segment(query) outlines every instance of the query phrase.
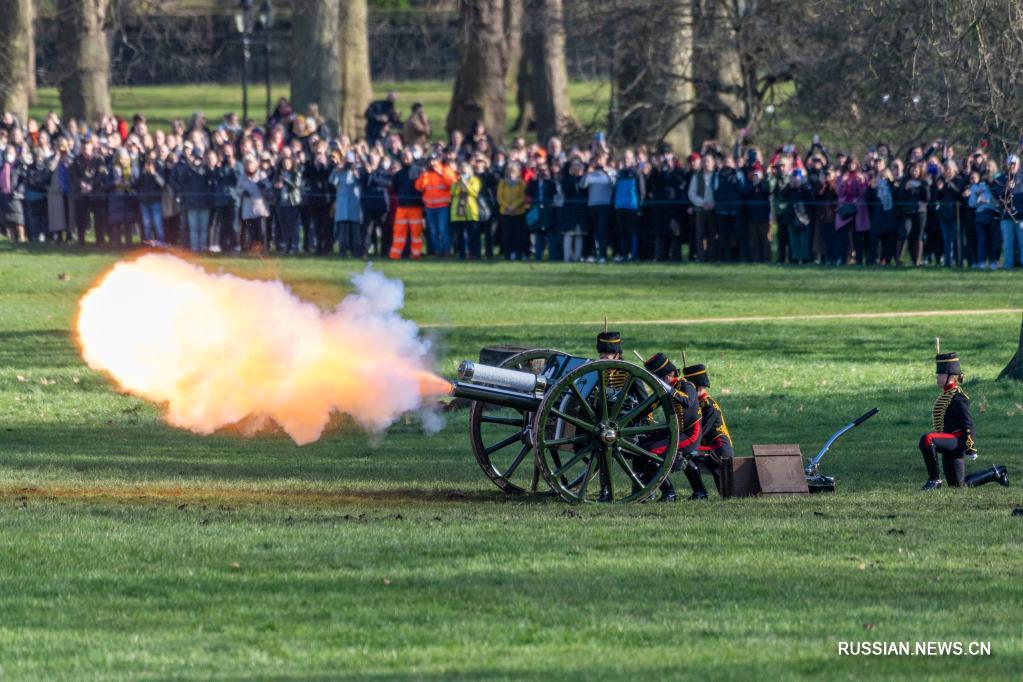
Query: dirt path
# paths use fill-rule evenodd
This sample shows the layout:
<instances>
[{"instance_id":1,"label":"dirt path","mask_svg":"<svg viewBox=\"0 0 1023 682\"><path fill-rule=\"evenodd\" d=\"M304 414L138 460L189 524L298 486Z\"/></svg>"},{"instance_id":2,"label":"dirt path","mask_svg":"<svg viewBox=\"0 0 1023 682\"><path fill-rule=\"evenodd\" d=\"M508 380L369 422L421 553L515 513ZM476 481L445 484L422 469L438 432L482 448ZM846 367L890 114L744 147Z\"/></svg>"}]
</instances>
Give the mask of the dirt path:
<instances>
[{"instance_id":1,"label":"dirt path","mask_svg":"<svg viewBox=\"0 0 1023 682\"><path fill-rule=\"evenodd\" d=\"M728 323L774 322L853 319L885 319L943 317L975 315L1023 314L1023 308L995 308L991 309L903 311L879 312L806 314L767 316L748 316L633 320L615 320L616 325L684 325ZM602 320L573 322L528 322L526 326L595 326L604 324ZM477 326L473 324L460 324L420 324L420 328L451 328ZM490 326L523 326L523 321L499 321L486 323Z\"/></svg>"}]
</instances>

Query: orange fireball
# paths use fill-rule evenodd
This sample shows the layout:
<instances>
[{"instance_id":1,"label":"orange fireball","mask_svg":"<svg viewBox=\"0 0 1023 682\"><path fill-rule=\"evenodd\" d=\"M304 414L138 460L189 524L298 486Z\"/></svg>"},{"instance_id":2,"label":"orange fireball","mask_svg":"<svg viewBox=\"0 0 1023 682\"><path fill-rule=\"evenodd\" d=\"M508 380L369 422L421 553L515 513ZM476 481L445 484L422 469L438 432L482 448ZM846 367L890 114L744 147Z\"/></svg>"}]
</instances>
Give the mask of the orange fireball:
<instances>
[{"instance_id":1,"label":"orange fireball","mask_svg":"<svg viewBox=\"0 0 1023 682\"><path fill-rule=\"evenodd\" d=\"M403 285L369 269L353 278L356 290L329 313L299 298L280 281L254 281L227 274L214 274L171 255L145 255L133 261L119 263L81 300L77 328L83 359L94 369L107 372L125 390L152 401L166 404L166 419L172 425L204 434L247 420L276 422L298 445L318 440L334 412L349 414L366 429L380 431L404 413L422 409L424 395L445 393L449 384L433 373L429 344L420 337L416 325L397 314L403 303Z\"/></svg>"}]
</instances>

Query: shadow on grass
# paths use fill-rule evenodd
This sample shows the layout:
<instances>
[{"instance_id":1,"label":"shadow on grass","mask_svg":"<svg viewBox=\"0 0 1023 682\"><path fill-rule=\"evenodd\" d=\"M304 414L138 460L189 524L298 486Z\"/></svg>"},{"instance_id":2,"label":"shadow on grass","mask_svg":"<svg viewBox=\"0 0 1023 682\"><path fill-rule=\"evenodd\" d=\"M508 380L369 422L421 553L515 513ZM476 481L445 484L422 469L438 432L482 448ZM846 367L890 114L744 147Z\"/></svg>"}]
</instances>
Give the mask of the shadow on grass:
<instances>
[{"instance_id":1,"label":"shadow on grass","mask_svg":"<svg viewBox=\"0 0 1023 682\"><path fill-rule=\"evenodd\" d=\"M451 487L435 488L345 488L327 489L305 488L252 489L195 484L170 485L163 483L141 483L136 485L69 484L0 487L0 499L31 500L130 503L145 502L231 504L286 504L290 507L306 505L320 507L363 505L391 506L397 504L427 505L488 504L542 505L558 501L552 494L506 494L498 490L490 491L464 490Z\"/></svg>"},{"instance_id":2,"label":"shadow on grass","mask_svg":"<svg viewBox=\"0 0 1023 682\"><path fill-rule=\"evenodd\" d=\"M0 332L0 367L23 369L81 366L82 362L75 351L74 343L70 332L62 329L35 329L31 330Z\"/></svg>"}]
</instances>

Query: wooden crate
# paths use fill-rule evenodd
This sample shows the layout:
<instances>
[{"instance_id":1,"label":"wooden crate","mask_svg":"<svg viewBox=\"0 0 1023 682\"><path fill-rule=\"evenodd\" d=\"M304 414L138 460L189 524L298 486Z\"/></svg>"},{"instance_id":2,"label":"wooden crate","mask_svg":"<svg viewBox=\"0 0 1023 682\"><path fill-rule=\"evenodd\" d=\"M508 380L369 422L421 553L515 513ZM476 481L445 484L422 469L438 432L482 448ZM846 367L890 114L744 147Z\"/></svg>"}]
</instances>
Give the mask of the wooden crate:
<instances>
[{"instance_id":1,"label":"wooden crate","mask_svg":"<svg viewBox=\"0 0 1023 682\"><path fill-rule=\"evenodd\" d=\"M782 445L752 445L760 491L764 495L810 495L805 478L803 459L799 445L784 444Z\"/></svg>"}]
</instances>

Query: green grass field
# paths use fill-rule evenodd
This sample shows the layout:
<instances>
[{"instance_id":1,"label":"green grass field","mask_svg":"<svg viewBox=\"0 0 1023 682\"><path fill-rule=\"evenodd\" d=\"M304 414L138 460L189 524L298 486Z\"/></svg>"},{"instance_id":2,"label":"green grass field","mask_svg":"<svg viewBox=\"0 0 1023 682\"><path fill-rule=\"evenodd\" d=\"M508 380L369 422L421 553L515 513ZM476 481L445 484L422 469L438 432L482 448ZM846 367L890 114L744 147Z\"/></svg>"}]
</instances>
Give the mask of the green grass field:
<instances>
[{"instance_id":1,"label":"green grass field","mask_svg":"<svg viewBox=\"0 0 1023 682\"><path fill-rule=\"evenodd\" d=\"M137 112L145 112L151 127L167 129L174 118L186 120L196 110L203 111L212 125L218 124L223 114L230 111L242 114L242 90L239 84L167 85L111 88L113 112L128 119ZM398 108L407 115L413 102L420 101L433 125L435 138L441 139L445 137L444 125L450 103L453 83L441 81L405 81L398 83L374 82L375 96L382 98L392 89L399 93ZM606 110L609 92L605 83L573 80L568 87L576 118L585 125L598 120ZM60 111L59 97L56 88L40 88L38 104L30 109L30 115L42 119L51 110ZM250 117L261 121L266 115L265 88L260 82L249 88ZM289 85L276 83L272 88L272 105L280 97L289 95ZM507 106L508 126L512 126L518 114L513 95Z\"/></svg>"},{"instance_id":2,"label":"green grass field","mask_svg":"<svg viewBox=\"0 0 1023 682\"><path fill-rule=\"evenodd\" d=\"M811 455L832 431L875 404L882 413L840 441L824 463L840 487L830 496L575 508L554 500L503 496L478 470L468 445L465 412L452 413L443 432L427 438L415 424L396 424L379 443L343 425L301 449L285 437L196 436L164 425L158 407L121 393L82 363L71 336L77 299L118 254L2 245L0 256L0 678L9 679L616 679L1018 679L1023 665L1023 516L1019 518L1023 385L993 381L1018 340L1019 312L984 312L1021 306L1020 274L725 266L385 263L379 269L407 284L407 314L437 339L439 372L451 376L458 361L495 342L550 347L587 355L604 314L623 331L627 349L671 351L708 364L741 456L755 443L798 443ZM925 476L915 443L929 425L935 336L963 357L978 426L979 466L1007 463L1014 485L918 494ZM317 258L259 260L218 258L206 264L257 277L280 277L304 297L327 306L342 298L359 263ZM990 657L842 657L841 641L990 641ZM947 311L935 316L844 317L840 314Z\"/></svg>"}]
</instances>

